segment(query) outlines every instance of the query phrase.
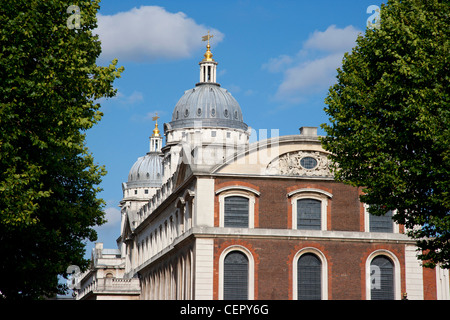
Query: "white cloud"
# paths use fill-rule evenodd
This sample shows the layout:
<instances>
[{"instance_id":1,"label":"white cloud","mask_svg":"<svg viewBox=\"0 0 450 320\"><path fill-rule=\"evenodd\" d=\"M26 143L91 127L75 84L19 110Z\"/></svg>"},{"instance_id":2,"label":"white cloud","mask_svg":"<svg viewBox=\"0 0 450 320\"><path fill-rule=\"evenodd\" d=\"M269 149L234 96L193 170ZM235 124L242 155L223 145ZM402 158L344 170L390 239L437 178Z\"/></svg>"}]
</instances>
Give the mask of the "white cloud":
<instances>
[{"instance_id":1,"label":"white cloud","mask_svg":"<svg viewBox=\"0 0 450 320\"><path fill-rule=\"evenodd\" d=\"M126 12L122 12L112 15L98 15L98 27L96 31L98 34L102 44L102 50L101 59L112 60L110 59L117 58L121 61L147 62L159 59L177 59L189 57L194 51L204 46L200 38L207 33L208 28L202 25L197 24L193 19L188 17L183 12L172 13L159 6L140 6L142 7L132 9ZM217 43L223 39L223 34L217 30L211 28L211 32L214 36L211 41Z\"/></svg>"},{"instance_id":2,"label":"white cloud","mask_svg":"<svg viewBox=\"0 0 450 320\"><path fill-rule=\"evenodd\" d=\"M263 64L262 68L274 73L282 71L284 67L292 63L293 62L293 58L287 55L280 55L279 57L275 58L271 58L268 63Z\"/></svg>"},{"instance_id":3,"label":"white cloud","mask_svg":"<svg viewBox=\"0 0 450 320\"><path fill-rule=\"evenodd\" d=\"M284 77L282 82L279 86L275 96L276 99L289 102L298 102L309 95L323 91L327 89L334 83L336 74L336 69L340 67L344 53L351 50L360 31L350 25L342 29L338 28L334 25L330 25L325 31L316 31L311 34L297 54L292 56L284 55L271 59L265 64L262 67L270 72L283 72Z\"/></svg>"},{"instance_id":4,"label":"white cloud","mask_svg":"<svg viewBox=\"0 0 450 320\"><path fill-rule=\"evenodd\" d=\"M301 63L285 71L283 81L279 87L277 93L277 97L289 100L293 102L298 102L303 96L316 93L330 86L335 79L336 74L336 70L341 64L343 53L336 53L317 59Z\"/></svg>"},{"instance_id":5,"label":"white cloud","mask_svg":"<svg viewBox=\"0 0 450 320\"><path fill-rule=\"evenodd\" d=\"M99 229L114 228L116 228L120 226L121 217L121 213L120 210L114 207L108 207L104 209L105 214L105 218L107 222L99 227Z\"/></svg>"},{"instance_id":6,"label":"white cloud","mask_svg":"<svg viewBox=\"0 0 450 320\"><path fill-rule=\"evenodd\" d=\"M125 108L130 107L133 105L141 102L144 101L144 96L142 92L135 90L130 94L128 95L124 93L119 89L118 90L115 96L111 98L106 98L102 97L96 101L101 104L104 108L111 105L104 102L108 101L112 101L117 102L118 105Z\"/></svg>"},{"instance_id":7,"label":"white cloud","mask_svg":"<svg viewBox=\"0 0 450 320\"><path fill-rule=\"evenodd\" d=\"M124 94L120 91L118 91L115 97L121 104L130 105L140 102L142 102L144 99L142 92L134 90L130 95L126 95Z\"/></svg>"},{"instance_id":8,"label":"white cloud","mask_svg":"<svg viewBox=\"0 0 450 320\"><path fill-rule=\"evenodd\" d=\"M334 52L343 52L347 51L355 45L355 41L357 36L360 31L352 26L348 26L342 29L336 28L336 25L331 25L323 32L315 30L309 38L304 44L303 49L317 49L325 51Z\"/></svg>"}]
</instances>

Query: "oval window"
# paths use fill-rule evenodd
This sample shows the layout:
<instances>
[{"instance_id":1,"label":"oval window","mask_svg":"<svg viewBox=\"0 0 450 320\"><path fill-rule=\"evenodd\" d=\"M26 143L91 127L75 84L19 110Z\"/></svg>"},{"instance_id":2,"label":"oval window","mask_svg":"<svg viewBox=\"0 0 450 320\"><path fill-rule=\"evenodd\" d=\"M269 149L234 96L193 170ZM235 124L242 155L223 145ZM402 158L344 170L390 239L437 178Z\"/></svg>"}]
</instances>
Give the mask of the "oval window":
<instances>
[{"instance_id":1,"label":"oval window","mask_svg":"<svg viewBox=\"0 0 450 320\"><path fill-rule=\"evenodd\" d=\"M316 167L317 165L317 160L315 158L311 157L305 157L300 160L300 162L301 166L306 169L312 169Z\"/></svg>"}]
</instances>

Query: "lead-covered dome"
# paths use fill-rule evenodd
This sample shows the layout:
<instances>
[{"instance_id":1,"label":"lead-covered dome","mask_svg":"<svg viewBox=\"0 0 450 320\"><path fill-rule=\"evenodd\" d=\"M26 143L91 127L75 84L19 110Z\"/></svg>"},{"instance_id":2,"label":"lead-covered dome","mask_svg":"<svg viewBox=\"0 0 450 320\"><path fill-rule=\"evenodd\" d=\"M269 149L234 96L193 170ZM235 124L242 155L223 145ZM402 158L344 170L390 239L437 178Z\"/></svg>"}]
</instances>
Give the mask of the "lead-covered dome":
<instances>
[{"instance_id":1,"label":"lead-covered dome","mask_svg":"<svg viewBox=\"0 0 450 320\"><path fill-rule=\"evenodd\" d=\"M195 126L220 128L221 127L247 130L247 126L243 121L242 111L238 103L228 90L221 88L217 83L200 83L194 88L186 91L175 106L172 116L171 126L173 129L193 127Z\"/></svg>"},{"instance_id":2,"label":"lead-covered dome","mask_svg":"<svg viewBox=\"0 0 450 320\"><path fill-rule=\"evenodd\" d=\"M200 68L200 82L196 84L195 88L186 91L175 106L169 128L172 129L179 129L200 127L205 128L224 128L239 129L247 131L248 127L244 122L241 109L238 103L228 90L221 88L216 81L217 70L216 69L218 63L213 59L213 55L210 49L210 45L209 40L214 36L209 34L203 37L203 41L208 41L207 50L202 61L199 62Z\"/></svg>"},{"instance_id":3,"label":"lead-covered dome","mask_svg":"<svg viewBox=\"0 0 450 320\"><path fill-rule=\"evenodd\" d=\"M134 164L129 172L127 186L128 188L147 187L160 187L162 183L163 173L162 157L156 152L149 152L144 156L139 158Z\"/></svg>"}]
</instances>

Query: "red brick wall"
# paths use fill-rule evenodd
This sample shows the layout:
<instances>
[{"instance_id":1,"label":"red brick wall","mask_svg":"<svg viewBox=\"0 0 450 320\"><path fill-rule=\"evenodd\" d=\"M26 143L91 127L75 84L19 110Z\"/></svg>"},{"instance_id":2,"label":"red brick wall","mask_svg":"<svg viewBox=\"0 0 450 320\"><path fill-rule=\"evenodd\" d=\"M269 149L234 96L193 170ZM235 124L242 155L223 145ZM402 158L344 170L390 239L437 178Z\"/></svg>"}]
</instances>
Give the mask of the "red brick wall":
<instances>
[{"instance_id":1,"label":"red brick wall","mask_svg":"<svg viewBox=\"0 0 450 320\"><path fill-rule=\"evenodd\" d=\"M423 268L423 272L424 292L424 300L436 300L437 298L436 274L436 269L427 268Z\"/></svg>"},{"instance_id":2,"label":"red brick wall","mask_svg":"<svg viewBox=\"0 0 450 320\"><path fill-rule=\"evenodd\" d=\"M226 248L233 245L240 245L248 249L252 254L255 261L255 299L268 300L287 300L293 297L293 258L301 249L311 247L320 251L326 257L328 270L328 300L362 300L366 299L365 267L367 258L372 253L380 249L384 249L393 253L400 260L402 278L401 282L402 286L401 291L405 293L404 264L404 247L400 244L383 245L370 243L338 241L320 241L277 239L234 239L216 238L214 256L214 299L218 299L219 281L219 257Z\"/></svg>"},{"instance_id":3,"label":"red brick wall","mask_svg":"<svg viewBox=\"0 0 450 320\"><path fill-rule=\"evenodd\" d=\"M362 206L359 200L359 192L358 188L353 187L332 181L304 180L244 178L239 180L231 178L216 178L215 183L215 189L216 191L224 187L234 185L240 185L249 187L255 189L261 193L260 197L256 197L255 210L256 215L255 220L255 227L282 229L291 229L292 214L291 201L287 196L288 193L297 189L306 188L312 188L321 189L332 194L333 198L329 200L328 207L328 230L339 231L363 231L363 226L361 210ZM218 197L215 198L215 225L219 226L219 206Z\"/></svg>"},{"instance_id":4,"label":"red brick wall","mask_svg":"<svg viewBox=\"0 0 450 320\"><path fill-rule=\"evenodd\" d=\"M328 298L341 300L350 299L355 300L366 299L366 281L365 266L368 256L376 250L385 249L393 253L400 262L402 278L402 292L405 292L404 265L404 244L378 244L369 242L325 240L313 241L269 238L265 239L254 239L244 237L235 239L225 238L215 238L214 283L214 298L218 299L219 269L219 258L224 249L234 244L239 244L247 248L252 253L255 260L255 299L293 299L293 259L297 252L303 248L310 247L316 248L325 255L328 265ZM215 191L227 186L236 185L246 186L257 190L262 194L256 198L255 209L255 228L284 229L291 229L292 214L291 202L287 195L291 191L303 188L313 188L325 190L333 195L328 204L328 230L335 231L364 231L364 211L359 199L360 189L332 181L254 178L215 178ZM215 226L219 226L219 209L218 196L215 200Z\"/></svg>"}]
</instances>

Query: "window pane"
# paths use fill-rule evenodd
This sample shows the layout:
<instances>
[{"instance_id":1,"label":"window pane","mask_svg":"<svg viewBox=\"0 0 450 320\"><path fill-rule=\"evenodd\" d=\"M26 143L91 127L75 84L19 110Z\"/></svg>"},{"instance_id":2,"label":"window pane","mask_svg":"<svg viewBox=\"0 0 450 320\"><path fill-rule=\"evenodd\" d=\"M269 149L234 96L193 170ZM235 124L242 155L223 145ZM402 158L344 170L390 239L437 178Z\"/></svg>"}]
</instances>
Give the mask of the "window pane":
<instances>
[{"instance_id":1,"label":"window pane","mask_svg":"<svg viewBox=\"0 0 450 320\"><path fill-rule=\"evenodd\" d=\"M301 199L297 201L297 229L320 230L321 228L321 201L312 199Z\"/></svg>"},{"instance_id":2,"label":"window pane","mask_svg":"<svg viewBox=\"0 0 450 320\"><path fill-rule=\"evenodd\" d=\"M393 231L393 224L392 215L393 215L392 211L388 211L384 216L377 216L370 214L369 215L369 224L370 232L387 232L392 233Z\"/></svg>"},{"instance_id":3,"label":"window pane","mask_svg":"<svg viewBox=\"0 0 450 320\"><path fill-rule=\"evenodd\" d=\"M239 227L248 228L249 218L249 202L248 198L237 196L231 196L225 198L225 202L224 207L225 207L224 218L224 227Z\"/></svg>"},{"instance_id":4,"label":"window pane","mask_svg":"<svg viewBox=\"0 0 450 320\"><path fill-rule=\"evenodd\" d=\"M309 157L305 157L300 160L300 165L306 169L312 169L316 167L317 165L317 160L315 158Z\"/></svg>"},{"instance_id":5,"label":"window pane","mask_svg":"<svg viewBox=\"0 0 450 320\"><path fill-rule=\"evenodd\" d=\"M371 265L371 273L370 277L371 283L371 300L394 300L394 269L393 264L390 259L384 256L378 256L372 260Z\"/></svg>"},{"instance_id":6,"label":"window pane","mask_svg":"<svg viewBox=\"0 0 450 320\"><path fill-rule=\"evenodd\" d=\"M230 253L225 257L224 264L224 300L248 300L248 259L244 254L240 252L235 251Z\"/></svg>"},{"instance_id":7,"label":"window pane","mask_svg":"<svg viewBox=\"0 0 450 320\"><path fill-rule=\"evenodd\" d=\"M313 254L303 254L298 261L297 278L298 300L321 300L321 262L319 258Z\"/></svg>"}]
</instances>

